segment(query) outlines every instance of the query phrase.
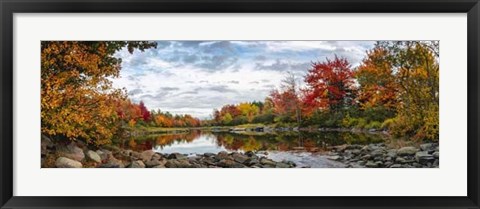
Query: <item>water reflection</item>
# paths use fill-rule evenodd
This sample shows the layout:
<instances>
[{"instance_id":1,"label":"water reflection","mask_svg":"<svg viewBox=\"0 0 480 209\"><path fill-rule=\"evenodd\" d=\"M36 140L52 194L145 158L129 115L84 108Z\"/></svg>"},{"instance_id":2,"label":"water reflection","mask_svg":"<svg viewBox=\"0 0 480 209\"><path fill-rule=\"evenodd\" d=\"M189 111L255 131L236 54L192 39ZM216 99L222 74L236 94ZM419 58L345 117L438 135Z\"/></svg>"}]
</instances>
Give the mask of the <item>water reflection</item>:
<instances>
[{"instance_id":1,"label":"water reflection","mask_svg":"<svg viewBox=\"0 0 480 209\"><path fill-rule=\"evenodd\" d=\"M171 134L151 135L127 140L121 143L122 148L125 148L140 151L154 149L158 152L167 153L171 153L176 152L186 154L200 154L208 152L215 153L222 151L261 151L265 150L270 151L289 151L293 150L309 152L320 152L325 150L328 146L346 144L364 144L381 142L385 140L385 136L378 134L355 133L347 132L292 132L270 133L258 133L260 132L246 133L213 132L193 130L189 132L180 134Z\"/></svg>"}]
</instances>

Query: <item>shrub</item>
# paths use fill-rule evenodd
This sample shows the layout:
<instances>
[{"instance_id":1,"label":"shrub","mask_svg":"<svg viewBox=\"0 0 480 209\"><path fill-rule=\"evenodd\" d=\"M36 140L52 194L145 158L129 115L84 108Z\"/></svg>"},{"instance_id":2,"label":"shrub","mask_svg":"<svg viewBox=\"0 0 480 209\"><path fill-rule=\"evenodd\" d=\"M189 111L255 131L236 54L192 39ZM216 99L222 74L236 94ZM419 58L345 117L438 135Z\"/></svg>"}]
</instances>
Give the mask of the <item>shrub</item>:
<instances>
[{"instance_id":1,"label":"shrub","mask_svg":"<svg viewBox=\"0 0 480 209\"><path fill-rule=\"evenodd\" d=\"M366 124L367 126L367 121L363 118L359 118L356 126L354 127L362 129L365 128Z\"/></svg>"},{"instance_id":2,"label":"shrub","mask_svg":"<svg viewBox=\"0 0 480 209\"><path fill-rule=\"evenodd\" d=\"M367 124L364 128L367 129L380 129L382 125L383 124L377 121L371 121L371 122Z\"/></svg>"},{"instance_id":3,"label":"shrub","mask_svg":"<svg viewBox=\"0 0 480 209\"><path fill-rule=\"evenodd\" d=\"M390 130L394 124L395 123L395 119L394 118L391 118L387 119L382 123L380 128L383 130Z\"/></svg>"}]
</instances>

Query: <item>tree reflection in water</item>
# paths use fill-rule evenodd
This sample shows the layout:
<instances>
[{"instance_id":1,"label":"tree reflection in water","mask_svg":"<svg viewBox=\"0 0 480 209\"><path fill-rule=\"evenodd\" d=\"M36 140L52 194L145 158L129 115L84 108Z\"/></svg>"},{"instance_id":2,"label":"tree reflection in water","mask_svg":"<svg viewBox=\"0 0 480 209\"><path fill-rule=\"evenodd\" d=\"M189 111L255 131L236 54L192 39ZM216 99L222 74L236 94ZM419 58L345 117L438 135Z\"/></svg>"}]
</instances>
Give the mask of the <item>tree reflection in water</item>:
<instances>
[{"instance_id":1,"label":"tree reflection in water","mask_svg":"<svg viewBox=\"0 0 480 209\"><path fill-rule=\"evenodd\" d=\"M298 150L310 152L318 152L325 151L328 146L347 144L364 144L381 142L385 140L386 136L379 134L358 133L346 132L291 132L269 133L254 132L250 133L211 132L198 130L192 130L186 133L180 133L152 135L137 138L133 138L122 141L120 147L138 151L148 150L153 148L160 150L167 147L174 150L175 146L189 144L195 145L191 142L201 139L211 142L211 146L220 147L228 151L255 151L268 150L285 151Z\"/></svg>"}]
</instances>

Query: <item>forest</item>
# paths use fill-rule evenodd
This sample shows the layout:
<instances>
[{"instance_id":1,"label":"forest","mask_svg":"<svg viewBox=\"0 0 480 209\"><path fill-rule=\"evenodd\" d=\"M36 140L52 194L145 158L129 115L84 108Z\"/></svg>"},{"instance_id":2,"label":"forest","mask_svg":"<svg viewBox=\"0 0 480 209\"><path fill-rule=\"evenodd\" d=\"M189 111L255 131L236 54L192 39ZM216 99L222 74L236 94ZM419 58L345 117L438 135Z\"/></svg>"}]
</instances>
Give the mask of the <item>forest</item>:
<instances>
[{"instance_id":1,"label":"forest","mask_svg":"<svg viewBox=\"0 0 480 209\"><path fill-rule=\"evenodd\" d=\"M286 74L279 88L273 89L263 101L247 101L236 104L227 104L213 111L210 119L200 119L188 114L173 114L160 110L149 110L143 102L136 103L129 99L126 89L113 88L111 79L120 75L122 60L113 55L125 46L131 54L136 50L143 51L157 47L157 42L141 41L42 41L41 46L41 133L57 140L81 140L96 146L108 144L137 130L148 130L156 128L180 128L255 125L271 125L276 127L343 128L365 130L381 130L393 135L416 141L438 141L439 135L439 43L435 41L377 41L373 49L365 52L365 56L360 65L353 67L347 58L334 55L324 60L313 60L304 77L298 77L292 73Z\"/></svg>"}]
</instances>

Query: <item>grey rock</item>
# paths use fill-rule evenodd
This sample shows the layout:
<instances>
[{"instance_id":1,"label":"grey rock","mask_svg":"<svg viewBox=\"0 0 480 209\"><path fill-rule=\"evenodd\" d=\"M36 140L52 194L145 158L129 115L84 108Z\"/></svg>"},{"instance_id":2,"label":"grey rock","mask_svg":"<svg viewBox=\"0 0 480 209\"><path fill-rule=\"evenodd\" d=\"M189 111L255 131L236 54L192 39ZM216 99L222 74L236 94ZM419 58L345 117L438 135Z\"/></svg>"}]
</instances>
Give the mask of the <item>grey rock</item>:
<instances>
[{"instance_id":1,"label":"grey rock","mask_svg":"<svg viewBox=\"0 0 480 209\"><path fill-rule=\"evenodd\" d=\"M110 153L106 163L105 163L99 166L102 168L124 168L125 166L122 161L117 159Z\"/></svg>"},{"instance_id":2,"label":"grey rock","mask_svg":"<svg viewBox=\"0 0 480 209\"><path fill-rule=\"evenodd\" d=\"M223 151L219 152L215 157L215 159L219 161L219 160L226 159L230 159L230 160L232 159L228 154L227 152Z\"/></svg>"},{"instance_id":3,"label":"grey rock","mask_svg":"<svg viewBox=\"0 0 480 209\"><path fill-rule=\"evenodd\" d=\"M157 153L156 153L152 156L152 160L159 160L163 158L163 156L161 154Z\"/></svg>"},{"instance_id":4,"label":"grey rock","mask_svg":"<svg viewBox=\"0 0 480 209\"><path fill-rule=\"evenodd\" d=\"M138 160L136 161L134 161L127 167L132 168L144 168L147 166L142 162L144 161Z\"/></svg>"},{"instance_id":5,"label":"grey rock","mask_svg":"<svg viewBox=\"0 0 480 209\"><path fill-rule=\"evenodd\" d=\"M428 151L433 150L435 149L435 145L432 143L425 143L427 144L422 144L420 145L420 149L423 151Z\"/></svg>"},{"instance_id":6,"label":"grey rock","mask_svg":"<svg viewBox=\"0 0 480 209\"><path fill-rule=\"evenodd\" d=\"M285 163L279 162L277 163L276 164L276 168L290 168L290 165Z\"/></svg>"},{"instance_id":7,"label":"grey rock","mask_svg":"<svg viewBox=\"0 0 480 209\"><path fill-rule=\"evenodd\" d=\"M335 155L331 156L326 157L331 160L338 161L344 159L340 156L338 155Z\"/></svg>"},{"instance_id":8,"label":"grey rock","mask_svg":"<svg viewBox=\"0 0 480 209\"><path fill-rule=\"evenodd\" d=\"M377 162L369 161L365 164L366 167L371 168L378 168L379 166L379 164Z\"/></svg>"},{"instance_id":9,"label":"grey rock","mask_svg":"<svg viewBox=\"0 0 480 209\"><path fill-rule=\"evenodd\" d=\"M393 149L387 151L387 156L392 158L396 158L397 156L397 150Z\"/></svg>"},{"instance_id":10,"label":"grey rock","mask_svg":"<svg viewBox=\"0 0 480 209\"><path fill-rule=\"evenodd\" d=\"M239 163L243 163L242 164L249 159L248 157L239 153L233 153L232 156L234 160L235 161Z\"/></svg>"},{"instance_id":11,"label":"grey rock","mask_svg":"<svg viewBox=\"0 0 480 209\"><path fill-rule=\"evenodd\" d=\"M400 164L394 164L389 167L391 168L402 168L402 165Z\"/></svg>"},{"instance_id":12,"label":"grey rock","mask_svg":"<svg viewBox=\"0 0 480 209\"><path fill-rule=\"evenodd\" d=\"M365 161L366 161L372 158L371 155L370 155L366 154L368 155L364 155L360 158Z\"/></svg>"},{"instance_id":13,"label":"grey rock","mask_svg":"<svg viewBox=\"0 0 480 209\"><path fill-rule=\"evenodd\" d=\"M266 158L262 158L261 157L260 162L263 166L274 167L276 166L276 163L273 161Z\"/></svg>"},{"instance_id":14,"label":"grey rock","mask_svg":"<svg viewBox=\"0 0 480 209\"><path fill-rule=\"evenodd\" d=\"M106 150L97 150L96 153L100 156L102 161L106 161L111 153L110 151Z\"/></svg>"},{"instance_id":15,"label":"grey rock","mask_svg":"<svg viewBox=\"0 0 480 209\"><path fill-rule=\"evenodd\" d=\"M42 134L41 137L41 144L42 150L53 149L55 145L50 138Z\"/></svg>"},{"instance_id":16,"label":"grey rock","mask_svg":"<svg viewBox=\"0 0 480 209\"><path fill-rule=\"evenodd\" d=\"M204 153L204 156L207 157L213 157L216 155L213 153Z\"/></svg>"},{"instance_id":17,"label":"grey rock","mask_svg":"<svg viewBox=\"0 0 480 209\"><path fill-rule=\"evenodd\" d=\"M203 164L208 165L215 165L215 163L213 159L211 158L202 158L201 161Z\"/></svg>"},{"instance_id":18,"label":"grey rock","mask_svg":"<svg viewBox=\"0 0 480 209\"><path fill-rule=\"evenodd\" d=\"M176 159L180 160L187 159L187 156L184 155L179 153L172 153L166 158L171 159Z\"/></svg>"},{"instance_id":19,"label":"grey rock","mask_svg":"<svg viewBox=\"0 0 480 209\"><path fill-rule=\"evenodd\" d=\"M170 159L165 163L165 167L170 168L188 168L192 166L189 162L188 160L184 159Z\"/></svg>"},{"instance_id":20,"label":"grey rock","mask_svg":"<svg viewBox=\"0 0 480 209\"><path fill-rule=\"evenodd\" d=\"M101 163L102 161L101 157L95 152L91 150L88 150L86 153L86 155L88 159L98 163Z\"/></svg>"},{"instance_id":21,"label":"grey rock","mask_svg":"<svg viewBox=\"0 0 480 209\"><path fill-rule=\"evenodd\" d=\"M434 158L439 159L439 152L437 151L435 151L432 155Z\"/></svg>"},{"instance_id":22,"label":"grey rock","mask_svg":"<svg viewBox=\"0 0 480 209\"><path fill-rule=\"evenodd\" d=\"M57 168L82 168L82 163L79 162L65 157L60 157L56 160L55 164Z\"/></svg>"},{"instance_id":23,"label":"grey rock","mask_svg":"<svg viewBox=\"0 0 480 209\"><path fill-rule=\"evenodd\" d=\"M249 151L245 152L245 155L249 157L251 157L256 156L254 152L252 151Z\"/></svg>"},{"instance_id":24,"label":"grey rock","mask_svg":"<svg viewBox=\"0 0 480 209\"><path fill-rule=\"evenodd\" d=\"M395 161L397 163L402 163L400 164L406 163L406 160L405 159L401 157L397 157Z\"/></svg>"},{"instance_id":25,"label":"grey rock","mask_svg":"<svg viewBox=\"0 0 480 209\"><path fill-rule=\"evenodd\" d=\"M403 147L399 149L398 148L397 155L401 156L414 155L415 155L415 154L418 150L417 148L413 147Z\"/></svg>"},{"instance_id":26,"label":"grey rock","mask_svg":"<svg viewBox=\"0 0 480 209\"><path fill-rule=\"evenodd\" d=\"M241 164L229 159L224 159L220 160L217 164L217 166L218 166L226 168L241 168L246 167L245 165Z\"/></svg>"},{"instance_id":27,"label":"grey rock","mask_svg":"<svg viewBox=\"0 0 480 209\"><path fill-rule=\"evenodd\" d=\"M83 150L77 146L76 145L74 142L69 143L71 144L61 146L57 146L57 152L58 156L69 158L78 161L82 161L85 157Z\"/></svg>"},{"instance_id":28,"label":"grey rock","mask_svg":"<svg viewBox=\"0 0 480 209\"><path fill-rule=\"evenodd\" d=\"M246 165L251 166L257 164L259 164L260 163L258 159L256 158L250 158L243 163Z\"/></svg>"},{"instance_id":29,"label":"grey rock","mask_svg":"<svg viewBox=\"0 0 480 209\"><path fill-rule=\"evenodd\" d=\"M359 155L361 152L362 151L358 149L354 149L350 152L354 155Z\"/></svg>"},{"instance_id":30,"label":"grey rock","mask_svg":"<svg viewBox=\"0 0 480 209\"><path fill-rule=\"evenodd\" d=\"M418 152L415 154L415 158L418 163L425 164L428 162L433 162L435 160L434 156L430 155L427 151L420 151L422 152Z\"/></svg>"},{"instance_id":31,"label":"grey rock","mask_svg":"<svg viewBox=\"0 0 480 209\"><path fill-rule=\"evenodd\" d=\"M159 165L163 165L162 166L166 164L167 162L167 160L163 158L161 159L153 159L149 161L145 162L146 167L147 167L151 168Z\"/></svg>"},{"instance_id":32,"label":"grey rock","mask_svg":"<svg viewBox=\"0 0 480 209\"><path fill-rule=\"evenodd\" d=\"M143 151L140 155L140 158L145 162L151 160L153 156L156 153L152 150L145 150L147 151Z\"/></svg>"},{"instance_id":33,"label":"grey rock","mask_svg":"<svg viewBox=\"0 0 480 209\"><path fill-rule=\"evenodd\" d=\"M413 165L411 166L417 167L415 168L420 168L423 166L420 164L415 162L411 164Z\"/></svg>"}]
</instances>

